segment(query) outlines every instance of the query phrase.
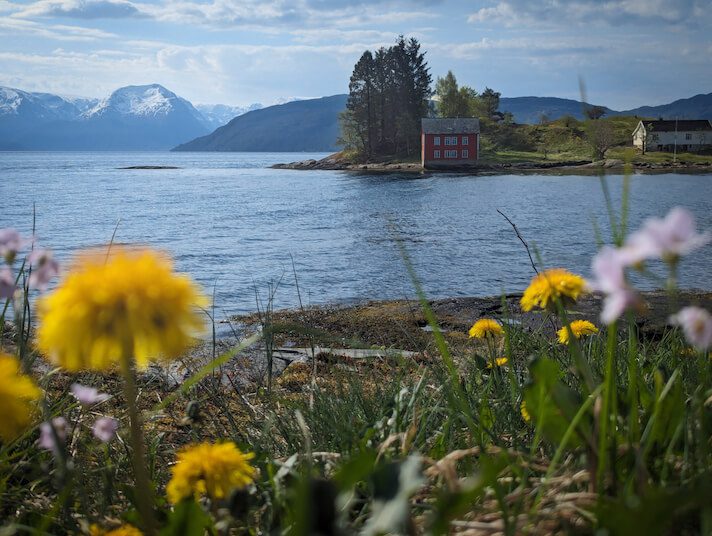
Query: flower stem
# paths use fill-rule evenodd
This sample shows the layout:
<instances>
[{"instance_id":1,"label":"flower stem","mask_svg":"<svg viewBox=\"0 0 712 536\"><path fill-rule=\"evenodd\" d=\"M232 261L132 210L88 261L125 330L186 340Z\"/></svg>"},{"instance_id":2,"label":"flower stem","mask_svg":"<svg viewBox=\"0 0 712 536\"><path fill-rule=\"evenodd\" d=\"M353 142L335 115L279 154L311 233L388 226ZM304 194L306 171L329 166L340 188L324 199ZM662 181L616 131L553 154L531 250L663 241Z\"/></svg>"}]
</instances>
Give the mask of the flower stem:
<instances>
[{"instance_id":1,"label":"flower stem","mask_svg":"<svg viewBox=\"0 0 712 536\"><path fill-rule=\"evenodd\" d=\"M148 535L155 535L157 527L153 510L154 503L151 483L146 470L145 457L145 451L141 420L136 403L137 393L136 389L135 372L131 364L133 352L125 347L121 362L121 371L123 378L123 389L129 414L130 424L131 453L135 479L135 497L138 510L143 522L144 533Z\"/></svg>"}]
</instances>

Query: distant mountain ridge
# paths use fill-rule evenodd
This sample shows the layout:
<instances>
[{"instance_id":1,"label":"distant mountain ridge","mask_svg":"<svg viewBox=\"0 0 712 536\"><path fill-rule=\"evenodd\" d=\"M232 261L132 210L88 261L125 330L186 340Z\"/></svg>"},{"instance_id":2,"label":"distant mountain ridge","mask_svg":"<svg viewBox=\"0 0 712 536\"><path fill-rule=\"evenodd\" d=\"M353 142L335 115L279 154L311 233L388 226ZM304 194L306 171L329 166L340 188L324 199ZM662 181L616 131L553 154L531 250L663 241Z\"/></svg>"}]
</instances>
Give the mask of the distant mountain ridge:
<instances>
[{"instance_id":1,"label":"distant mountain ridge","mask_svg":"<svg viewBox=\"0 0 712 536\"><path fill-rule=\"evenodd\" d=\"M570 115L578 119L583 119L583 104L579 101L568 99L548 97L523 96L525 97L500 98L500 104L499 109L501 113L508 112L513 114L515 123L535 124L540 122L543 117L554 120L564 116ZM617 112L603 106L608 116Z\"/></svg>"},{"instance_id":2,"label":"distant mountain ridge","mask_svg":"<svg viewBox=\"0 0 712 536\"><path fill-rule=\"evenodd\" d=\"M577 100L546 97L516 97L514 98L500 98L500 112L512 112L515 122L520 123L534 124L539 122L544 115L551 121L569 115L579 119L584 118L584 105ZM601 105L607 116L636 116L648 118L679 119L705 119L712 120L712 93L707 94L700 94L690 98L680 99L668 104L653 106L645 106L623 111L617 111Z\"/></svg>"},{"instance_id":3,"label":"distant mountain ridge","mask_svg":"<svg viewBox=\"0 0 712 536\"><path fill-rule=\"evenodd\" d=\"M65 97L44 93L34 93L12 88L0 87L0 150L166 150L178 144L208 133L245 110L219 105L220 116L202 113L187 100L180 97L159 84L120 87L105 99L87 99L79 97Z\"/></svg>"},{"instance_id":4,"label":"distant mountain ridge","mask_svg":"<svg viewBox=\"0 0 712 536\"><path fill-rule=\"evenodd\" d=\"M203 116L208 123L212 130L226 124L234 118L245 113L263 108L264 106L260 103L254 103L247 106L233 106L218 104L196 104L195 107Z\"/></svg>"},{"instance_id":5,"label":"distant mountain ridge","mask_svg":"<svg viewBox=\"0 0 712 536\"><path fill-rule=\"evenodd\" d=\"M345 109L347 95L341 94L317 99L299 100L260 109L239 116L210 134L175 147L174 151L247 151L324 152L337 150L337 140L339 136L338 114Z\"/></svg>"},{"instance_id":6,"label":"distant mountain ridge","mask_svg":"<svg viewBox=\"0 0 712 536\"><path fill-rule=\"evenodd\" d=\"M680 99L668 104L657 106L645 106L621 112L617 112L618 115L635 115L643 117L669 119L705 119L712 120L712 93L707 94L699 94L690 98Z\"/></svg>"}]
</instances>

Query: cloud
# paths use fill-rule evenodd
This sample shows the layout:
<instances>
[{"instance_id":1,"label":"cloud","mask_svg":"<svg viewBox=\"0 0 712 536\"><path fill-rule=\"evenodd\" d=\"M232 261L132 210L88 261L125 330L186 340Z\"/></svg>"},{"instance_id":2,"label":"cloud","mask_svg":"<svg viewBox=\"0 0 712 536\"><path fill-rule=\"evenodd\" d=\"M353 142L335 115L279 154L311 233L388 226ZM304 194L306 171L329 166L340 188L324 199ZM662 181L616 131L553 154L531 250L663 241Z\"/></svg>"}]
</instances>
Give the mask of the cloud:
<instances>
[{"instance_id":1,"label":"cloud","mask_svg":"<svg viewBox=\"0 0 712 536\"><path fill-rule=\"evenodd\" d=\"M32 21L5 17L0 19L0 28L8 35L31 35L61 41L95 41L103 39L108 39L118 37L114 34L97 29L68 25L52 25L42 24Z\"/></svg>"},{"instance_id":2,"label":"cloud","mask_svg":"<svg viewBox=\"0 0 712 536\"><path fill-rule=\"evenodd\" d=\"M480 58L485 54L500 53L500 54L515 53L521 56L532 57L544 57L600 54L612 49L611 44L589 44L584 46L576 39L565 39L559 38L547 40L528 38L494 39L483 38L479 41L460 43L424 43L425 48L434 53L447 54L454 58L469 60Z\"/></svg>"},{"instance_id":3,"label":"cloud","mask_svg":"<svg viewBox=\"0 0 712 536\"><path fill-rule=\"evenodd\" d=\"M277 27L310 28L333 28L342 30L349 27L356 27L374 29L374 25L395 24L418 19L432 20L435 15L430 11L424 9L416 10L413 6L422 7L426 2L418 0L363 1L359 2L311 0L212 0L208 2L199 2L188 0L179 0L155 4L141 3L141 11L159 21L180 24L200 25L213 29L225 29L237 27L256 29L269 33L275 33L279 31Z\"/></svg>"},{"instance_id":4,"label":"cloud","mask_svg":"<svg viewBox=\"0 0 712 536\"><path fill-rule=\"evenodd\" d=\"M39 0L16 12L13 16L22 18L43 17L63 17L81 19L100 19L125 18L143 16L135 4L122 0Z\"/></svg>"},{"instance_id":5,"label":"cloud","mask_svg":"<svg viewBox=\"0 0 712 536\"><path fill-rule=\"evenodd\" d=\"M573 0L564 2L547 0L503 0L491 6L481 8L470 15L467 20L472 23L489 24L493 23L511 27L523 24L544 23L555 26L566 26L574 23L603 23L614 26L639 24L643 23L669 25L697 24L700 14L709 20L710 14L710 0Z\"/></svg>"}]
</instances>

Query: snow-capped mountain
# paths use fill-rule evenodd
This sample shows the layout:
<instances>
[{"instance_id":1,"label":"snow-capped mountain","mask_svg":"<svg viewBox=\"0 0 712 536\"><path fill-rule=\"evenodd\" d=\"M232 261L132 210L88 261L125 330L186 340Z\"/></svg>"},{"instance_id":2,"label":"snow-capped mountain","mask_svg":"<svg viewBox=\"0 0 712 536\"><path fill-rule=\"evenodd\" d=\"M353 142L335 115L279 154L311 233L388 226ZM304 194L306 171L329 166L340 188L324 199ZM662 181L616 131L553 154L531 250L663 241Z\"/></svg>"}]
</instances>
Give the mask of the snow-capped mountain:
<instances>
[{"instance_id":1,"label":"snow-capped mountain","mask_svg":"<svg viewBox=\"0 0 712 536\"><path fill-rule=\"evenodd\" d=\"M169 149L177 144L211 132L210 123L190 103L158 84L142 86L130 86L118 89L105 99L86 99L78 97L64 97L42 93L32 93L10 88L0 88L0 149L39 150L156 150Z\"/></svg>"},{"instance_id":2,"label":"snow-capped mountain","mask_svg":"<svg viewBox=\"0 0 712 536\"><path fill-rule=\"evenodd\" d=\"M77 117L87 106L96 104L97 99L88 99L68 98L46 93L33 93L13 88L0 87L0 117L9 116L16 118L42 120L72 119Z\"/></svg>"},{"instance_id":3,"label":"snow-capped mountain","mask_svg":"<svg viewBox=\"0 0 712 536\"><path fill-rule=\"evenodd\" d=\"M0 86L0 150L158 150L167 149L209 133L240 115L263 108L262 104L257 103L242 107L217 104L194 105L159 84L121 87L103 99L97 99L32 92ZM298 99L288 98L281 101L287 102Z\"/></svg>"},{"instance_id":4,"label":"snow-capped mountain","mask_svg":"<svg viewBox=\"0 0 712 536\"><path fill-rule=\"evenodd\" d=\"M89 119L110 114L115 114L121 116L127 116L153 118L164 117L177 112L185 112L200 121L204 120L202 114L188 101L180 97L158 84L141 86L128 86L116 90L107 98L102 100L82 114L82 118Z\"/></svg>"},{"instance_id":5,"label":"snow-capped mountain","mask_svg":"<svg viewBox=\"0 0 712 536\"><path fill-rule=\"evenodd\" d=\"M261 103L254 103L247 106L233 106L218 104L196 104L195 107L204 117L212 129L217 128L226 124L234 118L248 112L260 109L264 107Z\"/></svg>"}]
</instances>

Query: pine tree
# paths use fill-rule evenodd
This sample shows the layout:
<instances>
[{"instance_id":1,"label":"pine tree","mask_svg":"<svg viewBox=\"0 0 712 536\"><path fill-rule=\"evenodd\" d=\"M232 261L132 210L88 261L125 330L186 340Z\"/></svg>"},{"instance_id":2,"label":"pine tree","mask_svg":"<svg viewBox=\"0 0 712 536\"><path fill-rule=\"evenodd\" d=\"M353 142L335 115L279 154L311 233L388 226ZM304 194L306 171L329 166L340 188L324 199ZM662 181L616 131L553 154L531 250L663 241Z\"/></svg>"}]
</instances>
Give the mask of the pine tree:
<instances>
[{"instance_id":1,"label":"pine tree","mask_svg":"<svg viewBox=\"0 0 712 536\"><path fill-rule=\"evenodd\" d=\"M342 117L342 130L347 131L342 138L356 139L359 143L358 151L370 158L373 154L374 129L375 125L374 114L374 100L375 64L370 51L365 51L355 66L349 85L349 95L346 106L347 114Z\"/></svg>"}]
</instances>

